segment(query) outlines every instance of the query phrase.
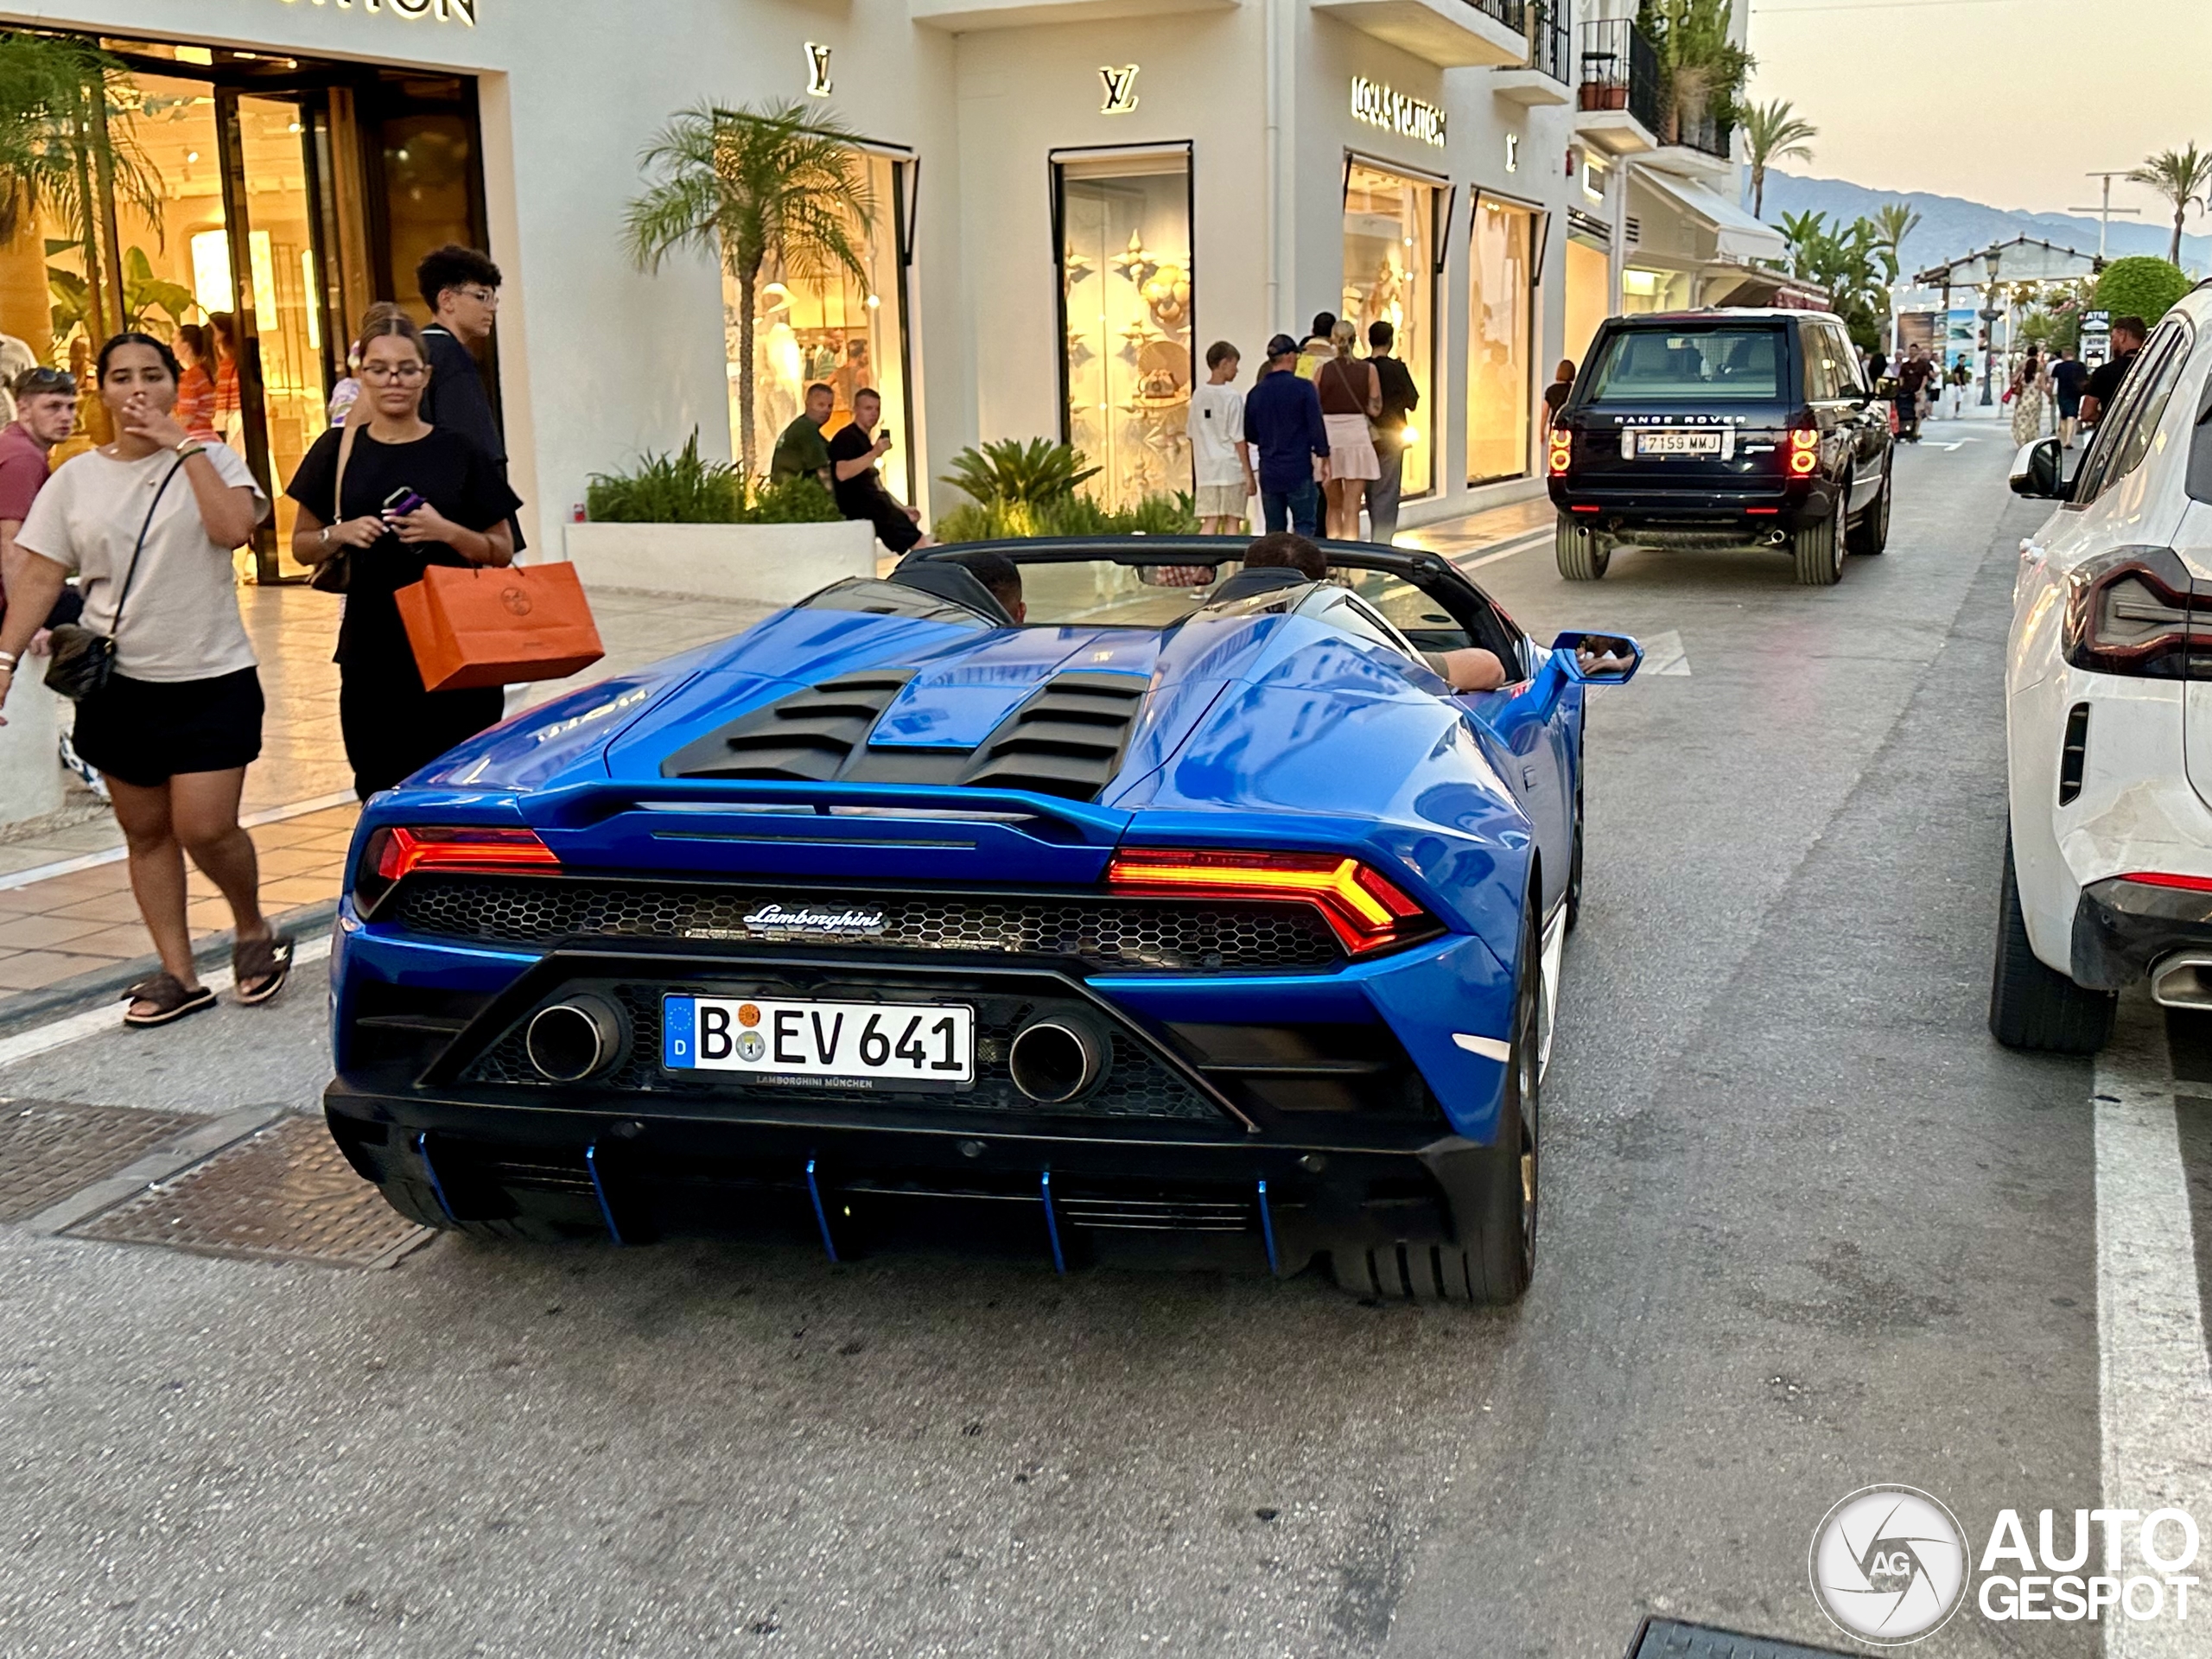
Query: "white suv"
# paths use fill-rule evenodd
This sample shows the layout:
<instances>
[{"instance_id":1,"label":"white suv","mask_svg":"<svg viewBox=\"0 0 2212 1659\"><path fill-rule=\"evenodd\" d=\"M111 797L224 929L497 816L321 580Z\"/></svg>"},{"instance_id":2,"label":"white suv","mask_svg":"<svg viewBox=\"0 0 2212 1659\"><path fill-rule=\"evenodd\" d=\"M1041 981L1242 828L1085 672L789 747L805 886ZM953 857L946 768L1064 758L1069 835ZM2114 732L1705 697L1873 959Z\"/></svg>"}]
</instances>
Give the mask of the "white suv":
<instances>
[{"instance_id":1,"label":"white suv","mask_svg":"<svg viewBox=\"0 0 2212 1659\"><path fill-rule=\"evenodd\" d=\"M2026 447L2016 464L2012 489L2063 504L2022 549L2006 671L2010 823L1990 1012L1992 1033L2008 1046L2072 1053L2094 1052L2109 1036L2117 992L2147 976L2157 1001L2172 1006L2212 1008L2212 284L2199 288L2159 321L2113 402L2073 479L2063 479L2056 439Z\"/></svg>"}]
</instances>

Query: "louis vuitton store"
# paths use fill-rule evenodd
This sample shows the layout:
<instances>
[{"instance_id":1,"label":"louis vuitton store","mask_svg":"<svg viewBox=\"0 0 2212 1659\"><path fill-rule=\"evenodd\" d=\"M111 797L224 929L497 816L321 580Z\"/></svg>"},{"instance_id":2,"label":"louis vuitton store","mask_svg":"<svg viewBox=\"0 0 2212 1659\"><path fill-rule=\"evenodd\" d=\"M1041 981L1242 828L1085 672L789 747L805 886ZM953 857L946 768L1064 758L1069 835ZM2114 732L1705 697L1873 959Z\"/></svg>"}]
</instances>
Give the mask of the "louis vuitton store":
<instances>
[{"instance_id":1,"label":"louis vuitton store","mask_svg":"<svg viewBox=\"0 0 2212 1659\"><path fill-rule=\"evenodd\" d=\"M104 46L120 73L97 111L130 165L51 201L0 252L0 347L67 366L126 321L181 341L201 334L224 396L224 432L277 494L325 421L354 319L372 299L414 300L414 261L448 239L487 248L507 277L486 378L501 409L527 536L550 552L592 476L698 437L705 454L741 451L742 325L752 323L753 449L765 454L811 384L830 385L840 425L862 389L883 397L887 486L933 513L963 499L940 479L963 447L995 439L1065 438L1101 470L1088 489L1116 505L1192 487L1185 413L1213 340L1239 346L1248 389L1270 334L1303 334L1316 312L1391 325L1418 391L1405 476L1407 525L1536 489L1531 407L1568 330L1566 219L1571 118L1562 101L1494 92L1490 19L1471 16L1465 40L1385 40L1332 4L1057 5L1052 0L858 0L829 13L742 0L677 0L619 29L588 0L73 0L23 26ZM747 320L735 282L706 251L642 271L625 244L643 152L677 112L702 105L817 109L857 136L850 157L870 209L848 228L859 269L764 264ZM256 579L291 577L281 524L245 563Z\"/></svg>"}]
</instances>

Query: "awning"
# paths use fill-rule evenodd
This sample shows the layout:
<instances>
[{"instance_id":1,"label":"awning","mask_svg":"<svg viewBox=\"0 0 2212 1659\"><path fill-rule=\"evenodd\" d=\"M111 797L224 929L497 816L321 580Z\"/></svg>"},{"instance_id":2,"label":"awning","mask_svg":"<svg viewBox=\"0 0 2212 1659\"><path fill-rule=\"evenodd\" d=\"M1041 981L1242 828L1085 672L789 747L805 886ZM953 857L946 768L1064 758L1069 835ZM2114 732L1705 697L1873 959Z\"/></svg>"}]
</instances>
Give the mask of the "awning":
<instances>
[{"instance_id":1,"label":"awning","mask_svg":"<svg viewBox=\"0 0 2212 1659\"><path fill-rule=\"evenodd\" d=\"M1637 168L1637 181L1668 197L1716 233L1716 257L1724 260L1748 262L1758 259L1780 259L1787 257L1787 242L1780 232L1703 184L1645 168Z\"/></svg>"}]
</instances>

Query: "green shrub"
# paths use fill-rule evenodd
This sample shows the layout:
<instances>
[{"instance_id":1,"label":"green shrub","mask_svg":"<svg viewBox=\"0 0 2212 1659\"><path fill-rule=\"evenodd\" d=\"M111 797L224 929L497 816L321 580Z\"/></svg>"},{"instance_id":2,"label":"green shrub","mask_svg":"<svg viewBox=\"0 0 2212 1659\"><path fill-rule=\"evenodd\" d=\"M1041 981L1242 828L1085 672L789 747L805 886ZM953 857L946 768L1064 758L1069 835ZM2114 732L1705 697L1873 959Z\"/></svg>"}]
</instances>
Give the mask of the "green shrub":
<instances>
[{"instance_id":1,"label":"green shrub","mask_svg":"<svg viewBox=\"0 0 2212 1659\"><path fill-rule=\"evenodd\" d=\"M2164 313L2192 289L2192 281L2178 267L2162 258L2137 255L2112 261L2098 279L2094 304L2115 318L2126 315L2141 316L2147 324L2155 324Z\"/></svg>"},{"instance_id":2,"label":"green shrub","mask_svg":"<svg viewBox=\"0 0 2212 1659\"><path fill-rule=\"evenodd\" d=\"M642 455L632 472L592 474L587 487L587 513L594 522L664 524L775 524L832 522L842 518L830 493L814 476L755 482L739 466L702 459L698 452L698 432L695 429L680 453Z\"/></svg>"},{"instance_id":3,"label":"green shrub","mask_svg":"<svg viewBox=\"0 0 2212 1659\"><path fill-rule=\"evenodd\" d=\"M951 469L941 480L956 486L980 504L1010 503L1038 504L1072 495L1079 485L1096 476L1100 468L1086 467L1084 455L1065 444L1039 438L1028 441L1004 440L964 449L950 462Z\"/></svg>"},{"instance_id":4,"label":"green shrub","mask_svg":"<svg viewBox=\"0 0 2212 1659\"><path fill-rule=\"evenodd\" d=\"M1195 534L1198 527L1188 495L1154 495L1128 509L1110 512L1086 496L1076 495L1038 504L1012 502L963 503L938 518L932 532L939 542L957 543L1043 537Z\"/></svg>"}]
</instances>

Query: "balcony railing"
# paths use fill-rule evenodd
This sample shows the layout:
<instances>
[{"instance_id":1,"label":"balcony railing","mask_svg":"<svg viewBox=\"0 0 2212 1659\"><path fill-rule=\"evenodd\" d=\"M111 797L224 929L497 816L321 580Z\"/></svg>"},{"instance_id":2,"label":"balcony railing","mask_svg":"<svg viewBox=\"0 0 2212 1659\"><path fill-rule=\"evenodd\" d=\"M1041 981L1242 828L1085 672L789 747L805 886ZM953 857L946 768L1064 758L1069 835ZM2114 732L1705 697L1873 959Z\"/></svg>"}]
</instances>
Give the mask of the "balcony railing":
<instances>
[{"instance_id":1,"label":"balcony railing","mask_svg":"<svg viewBox=\"0 0 2212 1659\"><path fill-rule=\"evenodd\" d=\"M1661 127L1657 59L1648 37L1630 21L1616 19L1586 22L1580 27L1579 54L1579 103L1583 111L1624 110L1656 136Z\"/></svg>"},{"instance_id":2,"label":"balcony railing","mask_svg":"<svg viewBox=\"0 0 2212 1659\"><path fill-rule=\"evenodd\" d=\"M1501 22L1517 32L1524 29L1524 19L1530 0L1463 0L1472 9Z\"/></svg>"},{"instance_id":3,"label":"balcony railing","mask_svg":"<svg viewBox=\"0 0 2212 1659\"><path fill-rule=\"evenodd\" d=\"M1669 139L1662 132L1662 141L1688 147L1723 160L1732 159L1732 125L1709 114L1681 118L1676 134Z\"/></svg>"},{"instance_id":4,"label":"balcony railing","mask_svg":"<svg viewBox=\"0 0 2212 1659\"><path fill-rule=\"evenodd\" d=\"M1529 57L1528 65L1564 86L1574 84L1570 20L1572 0L1530 0L1526 9Z\"/></svg>"}]
</instances>

